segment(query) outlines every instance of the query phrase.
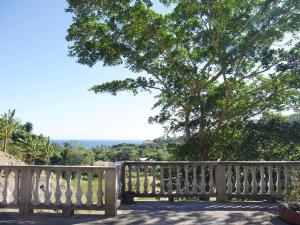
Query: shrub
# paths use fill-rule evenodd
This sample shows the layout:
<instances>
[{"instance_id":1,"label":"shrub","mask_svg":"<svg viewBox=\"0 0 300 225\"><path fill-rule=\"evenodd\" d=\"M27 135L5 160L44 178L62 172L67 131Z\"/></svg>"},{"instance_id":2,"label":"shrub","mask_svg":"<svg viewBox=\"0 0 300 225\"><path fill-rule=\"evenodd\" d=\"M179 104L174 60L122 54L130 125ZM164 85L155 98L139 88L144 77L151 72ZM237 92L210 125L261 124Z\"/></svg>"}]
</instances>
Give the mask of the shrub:
<instances>
[{"instance_id":1,"label":"shrub","mask_svg":"<svg viewBox=\"0 0 300 225\"><path fill-rule=\"evenodd\" d=\"M294 170L289 183L287 186L286 193L284 197L285 202L287 202L291 208L298 210L300 210L300 172L295 171Z\"/></svg>"}]
</instances>

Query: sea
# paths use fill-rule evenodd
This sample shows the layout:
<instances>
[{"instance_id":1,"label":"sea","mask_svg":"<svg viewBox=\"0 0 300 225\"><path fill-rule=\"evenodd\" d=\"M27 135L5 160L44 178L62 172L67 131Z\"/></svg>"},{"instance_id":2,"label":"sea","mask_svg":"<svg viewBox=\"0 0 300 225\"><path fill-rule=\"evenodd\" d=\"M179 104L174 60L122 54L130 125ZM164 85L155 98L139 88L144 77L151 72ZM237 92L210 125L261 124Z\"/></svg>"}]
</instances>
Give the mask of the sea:
<instances>
[{"instance_id":1,"label":"sea","mask_svg":"<svg viewBox=\"0 0 300 225\"><path fill-rule=\"evenodd\" d=\"M144 142L144 140L52 140L52 142L62 146L65 142L70 143L70 144L75 146L79 144L80 145L82 145L87 148L92 148L98 146L111 146L125 143L126 144L137 144L135 145L143 144Z\"/></svg>"}]
</instances>

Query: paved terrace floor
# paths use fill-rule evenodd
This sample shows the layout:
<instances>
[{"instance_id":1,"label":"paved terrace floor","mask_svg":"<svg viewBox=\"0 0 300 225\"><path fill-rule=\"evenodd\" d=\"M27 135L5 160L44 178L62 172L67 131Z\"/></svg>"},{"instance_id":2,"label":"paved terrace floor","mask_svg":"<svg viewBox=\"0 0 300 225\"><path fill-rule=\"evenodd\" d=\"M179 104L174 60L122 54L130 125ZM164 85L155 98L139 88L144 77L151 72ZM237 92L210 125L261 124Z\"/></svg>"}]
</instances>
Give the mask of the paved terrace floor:
<instances>
[{"instance_id":1,"label":"paved terrace floor","mask_svg":"<svg viewBox=\"0 0 300 225\"><path fill-rule=\"evenodd\" d=\"M148 202L138 201L129 205L122 205L118 212L118 216L109 218L103 215L88 215L76 214L71 217L63 217L62 215L52 214L37 214L22 218L15 213L4 212L4 210L0 211L0 224L46 225L51 224L57 225L78 224L86 224L90 225L95 224L111 224L115 225L138 224L161 224L165 225L194 224L210 224L214 225L231 224L264 224L269 224L282 225L287 224L278 218L277 213L277 204L262 202L223 203L209 202Z\"/></svg>"}]
</instances>

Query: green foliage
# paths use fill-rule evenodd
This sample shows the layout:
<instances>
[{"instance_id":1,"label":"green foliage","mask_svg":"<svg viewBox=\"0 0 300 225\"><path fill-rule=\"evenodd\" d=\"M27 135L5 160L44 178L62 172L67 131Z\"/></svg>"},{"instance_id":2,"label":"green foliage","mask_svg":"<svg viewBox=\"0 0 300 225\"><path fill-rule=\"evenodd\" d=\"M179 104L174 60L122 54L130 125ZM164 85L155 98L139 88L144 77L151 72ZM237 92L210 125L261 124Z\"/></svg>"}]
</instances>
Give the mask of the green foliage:
<instances>
[{"instance_id":1,"label":"green foliage","mask_svg":"<svg viewBox=\"0 0 300 225\"><path fill-rule=\"evenodd\" d=\"M35 160L40 158L41 153L40 150L42 143L43 140L42 137L28 134L24 139L19 139L18 144L20 147L20 148L24 155L25 161L25 162L29 164L33 164Z\"/></svg>"},{"instance_id":2,"label":"green foliage","mask_svg":"<svg viewBox=\"0 0 300 225\"><path fill-rule=\"evenodd\" d=\"M50 138L48 137L46 141L44 140L41 146L41 153L42 159L45 163L46 164L50 164L51 160L51 159L55 154L58 149L57 146L56 146L50 142Z\"/></svg>"},{"instance_id":3,"label":"green foliage","mask_svg":"<svg viewBox=\"0 0 300 225\"><path fill-rule=\"evenodd\" d=\"M69 143L65 143L63 147L59 147L61 148L55 153L51 159L51 163L53 164L64 165L93 165L95 159L94 154L90 149L86 149L85 147L78 144L74 146Z\"/></svg>"},{"instance_id":4,"label":"green foliage","mask_svg":"<svg viewBox=\"0 0 300 225\"><path fill-rule=\"evenodd\" d=\"M239 129L228 129L226 134L224 137L214 149L211 156L212 159L235 160L300 160L300 123L287 121L289 117L285 117L274 114L267 114L257 120L251 120L246 123L239 126Z\"/></svg>"},{"instance_id":5,"label":"green foliage","mask_svg":"<svg viewBox=\"0 0 300 225\"><path fill-rule=\"evenodd\" d=\"M7 152L7 148L11 137L13 133L17 128L18 123L17 122L14 117L15 115L15 110L9 110L8 113L1 115L0 120L0 133L1 147L1 151L6 152Z\"/></svg>"},{"instance_id":6,"label":"green foliage","mask_svg":"<svg viewBox=\"0 0 300 225\"><path fill-rule=\"evenodd\" d=\"M287 187L287 190L284 196L284 200L293 208L299 210L300 208L300 173L296 171L293 171L293 176L292 174L291 179Z\"/></svg>"},{"instance_id":7,"label":"green foliage","mask_svg":"<svg viewBox=\"0 0 300 225\"><path fill-rule=\"evenodd\" d=\"M100 146L93 148L92 149L95 155L95 159L96 161L100 160L105 161L133 161L138 160L141 158L148 158L148 159L161 161L166 160L170 160L170 155L165 145L165 143L163 144L158 144L152 143L154 144L144 144L140 145L128 144L123 144L115 145L110 147L104 146Z\"/></svg>"},{"instance_id":8,"label":"green foliage","mask_svg":"<svg viewBox=\"0 0 300 225\"><path fill-rule=\"evenodd\" d=\"M32 164L36 162L49 164L51 158L57 149L57 146L50 142L49 136L47 139L42 135L37 136L31 133L33 129L33 124L29 122L23 124L15 118L15 110L9 110L8 113L3 114L0 118L0 130L1 150L9 153L23 160L27 163Z\"/></svg>"},{"instance_id":9,"label":"green foliage","mask_svg":"<svg viewBox=\"0 0 300 225\"><path fill-rule=\"evenodd\" d=\"M71 42L70 55L76 57L79 63L91 66L101 61L106 66L123 64L135 73L143 72L148 75L103 83L90 88L96 93L110 93L115 95L120 91L129 91L136 94L142 91L158 90L157 101L154 107L160 108L160 113L148 120L162 124L170 132L184 132L188 146L194 159L207 160L213 149L227 136L230 129L237 129L249 119L270 110L282 111L289 109L299 110L300 100L299 86L300 82L300 44L299 40L300 22L300 0L270 1L250 0L206 1L208 0L191 1L187 4L185 0L160 1L162 5L169 8L169 13L161 14L153 10L151 0L133 0L119 1L104 0L98 1L68 0L67 12L72 13L73 22L68 30L67 40Z\"/></svg>"}]
</instances>

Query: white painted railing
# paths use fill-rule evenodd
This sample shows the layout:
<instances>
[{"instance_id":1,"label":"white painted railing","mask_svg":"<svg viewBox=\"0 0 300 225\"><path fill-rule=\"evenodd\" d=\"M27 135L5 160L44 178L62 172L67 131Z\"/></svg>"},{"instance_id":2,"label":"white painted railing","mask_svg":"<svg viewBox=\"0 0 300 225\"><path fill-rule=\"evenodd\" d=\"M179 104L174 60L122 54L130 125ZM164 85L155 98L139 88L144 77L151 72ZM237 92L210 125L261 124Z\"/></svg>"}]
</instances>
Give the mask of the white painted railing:
<instances>
[{"instance_id":1,"label":"white painted railing","mask_svg":"<svg viewBox=\"0 0 300 225\"><path fill-rule=\"evenodd\" d=\"M62 209L64 214L72 214L74 210L105 210L106 215L115 215L119 204L119 199L121 187L121 181L122 163L116 163L109 166L96 167L92 166L16 166L0 165L0 171L1 175L0 180L0 207L7 208L19 208L20 214L27 214L34 209Z\"/></svg>"},{"instance_id":2,"label":"white painted railing","mask_svg":"<svg viewBox=\"0 0 300 225\"><path fill-rule=\"evenodd\" d=\"M121 198L125 201L130 201L135 197L168 197L172 199L176 197L216 197L216 201L224 201L232 198L281 199L285 191L292 173L299 171L300 162L245 162L227 162L175 161L170 162L148 161L144 162L136 161L130 162L114 163L108 166L18 166L0 165L0 208L18 208L21 214L25 215L36 209L49 209L62 210L64 214L69 215L76 210L104 210L106 215L116 215Z\"/></svg>"},{"instance_id":3,"label":"white painted railing","mask_svg":"<svg viewBox=\"0 0 300 225\"><path fill-rule=\"evenodd\" d=\"M123 183L125 199L136 197L212 197L216 197L218 201L224 201L231 198L277 199L281 199L283 195L290 177L292 170L299 170L300 162L267 162L257 161L253 162L249 161L238 162L223 161L208 162L192 161L162 162L155 161L143 162L134 161L136 162L125 162L125 169L124 174L127 182Z\"/></svg>"}]
</instances>

